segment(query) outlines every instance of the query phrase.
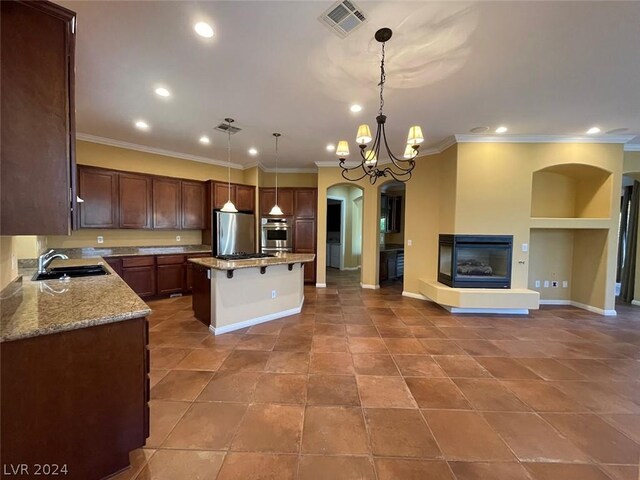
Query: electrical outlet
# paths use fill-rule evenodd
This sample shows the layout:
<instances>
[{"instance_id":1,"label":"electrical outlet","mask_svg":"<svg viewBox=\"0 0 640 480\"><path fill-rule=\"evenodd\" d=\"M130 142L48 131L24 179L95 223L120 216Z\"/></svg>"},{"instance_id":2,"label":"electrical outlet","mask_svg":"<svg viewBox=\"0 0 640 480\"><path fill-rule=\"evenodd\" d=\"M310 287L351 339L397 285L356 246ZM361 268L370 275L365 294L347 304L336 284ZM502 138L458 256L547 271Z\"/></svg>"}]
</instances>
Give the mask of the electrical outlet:
<instances>
[{"instance_id":1,"label":"electrical outlet","mask_svg":"<svg viewBox=\"0 0 640 480\"><path fill-rule=\"evenodd\" d=\"M522 246L522 252L528 252L528 245L527 243L523 243Z\"/></svg>"},{"instance_id":2,"label":"electrical outlet","mask_svg":"<svg viewBox=\"0 0 640 480\"><path fill-rule=\"evenodd\" d=\"M274 299L276 298L277 294L276 290L272 290L271 294L271 298Z\"/></svg>"},{"instance_id":3,"label":"electrical outlet","mask_svg":"<svg viewBox=\"0 0 640 480\"><path fill-rule=\"evenodd\" d=\"M557 281L552 281L551 283L551 287L553 288L557 288L559 286L559 282Z\"/></svg>"},{"instance_id":4,"label":"electrical outlet","mask_svg":"<svg viewBox=\"0 0 640 480\"><path fill-rule=\"evenodd\" d=\"M181 236L179 235L176 236L176 241L179 242L181 241Z\"/></svg>"},{"instance_id":5,"label":"electrical outlet","mask_svg":"<svg viewBox=\"0 0 640 480\"><path fill-rule=\"evenodd\" d=\"M104 237L102 236L97 236L97 243L100 244L104 243Z\"/></svg>"},{"instance_id":6,"label":"electrical outlet","mask_svg":"<svg viewBox=\"0 0 640 480\"><path fill-rule=\"evenodd\" d=\"M543 286L544 284L544 288L549 288L549 281L545 280Z\"/></svg>"},{"instance_id":7,"label":"electrical outlet","mask_svg":"<svg viewBox=\"0 0 640 480\"><path fill-rule=\"evenodd\" d=\"M407 246L412 246L412 240L408 240L407 242Z\"/></svg>"},{"instance_id":8,"label":"electrical outlet","mask_svg":"<svg viewBox=\"0 0 640 480\"><path fill-rule=\"evenodd\" d=\"M535 283L535 288L540 288L541 284L540 280L536 280Z\"/></svg>"},{"instance_id":9,"label":"electrical outlet","mask_svg":"<svg viewBox=\"0 0 640 480\"><path fill-rule=\"evenodd\" d=\"M568 280L567 282L566 280L562 282L562 288L568 288Z\"/></svg>"}]
</instances>

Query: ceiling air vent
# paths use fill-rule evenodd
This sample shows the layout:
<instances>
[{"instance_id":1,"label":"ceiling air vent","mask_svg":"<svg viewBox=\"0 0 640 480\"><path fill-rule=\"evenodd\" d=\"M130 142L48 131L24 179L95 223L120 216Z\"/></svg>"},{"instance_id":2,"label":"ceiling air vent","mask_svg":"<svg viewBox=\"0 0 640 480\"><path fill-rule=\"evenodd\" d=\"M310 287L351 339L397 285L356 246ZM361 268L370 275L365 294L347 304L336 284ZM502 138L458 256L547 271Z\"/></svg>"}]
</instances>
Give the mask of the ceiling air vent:
<instances>
[{"instance_id":1,"label":"ceiling air vent","mask_svg":"<svg viewBox=\"0 0 640 480\"><path fill-rule=\"evenodd\" d=\"M356 4L349 0L345 0L336 3L322 14L318 19L336 33L339 37L344 38L364 23L367 19L365 15L362 11Z\"/></svg>"},{"instance_id":2,"label":"ceiling air vent","mask_svg":"<svg viewBox=\"0 0 640 480\"><path fill-rule=\"evenodd\" d=\"M232 135L240 131L242 129L228 124L226 123L222 123L218 125L213 129L224 133L230 132L228 133L232 134Z\"/></svg>"}]
</instances>

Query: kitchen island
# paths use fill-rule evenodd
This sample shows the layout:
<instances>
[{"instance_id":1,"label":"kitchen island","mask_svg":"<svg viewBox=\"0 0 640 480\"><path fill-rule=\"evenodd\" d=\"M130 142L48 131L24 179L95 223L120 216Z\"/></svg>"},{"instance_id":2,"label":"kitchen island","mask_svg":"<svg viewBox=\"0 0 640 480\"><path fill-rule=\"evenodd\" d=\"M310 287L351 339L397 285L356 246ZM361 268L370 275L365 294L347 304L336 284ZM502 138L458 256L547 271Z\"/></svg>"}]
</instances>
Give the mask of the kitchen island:
<instances>
[{"instance_id":1,"label":"kitchen island","mask_svg":"<svg viewBox=\"0 0 640 480\"><path fill-rule=\"evenodd\" d=\"M1 425L2 463L7 468L26 465L30 474L41 464L43 477L46 472L69 479L94 480L105 478L127 467L130 452L143 446L149 433L149 379L147 317L152 311L101 258L55 260L51 267L66 267L103 264L110 274L57 280L31 281L35 269L21 270L22 278L11 284L1 292L0 352L1 356Z\"/></svg>"},{"instance_id":2,"label":"kitchen island","mask_svg":"<svg viewBox=\"0 0 640 480\"><path fill-rule=\"evenodd\" d=\"M304 299L304 264L315 261L315 254L299 254L285 253L274 257L226 261L211 257L190 259L194 266L193 307L196 318L208 325L211 332L216 335L244 328L301 312Z\"/></svg>"}]
</instances>

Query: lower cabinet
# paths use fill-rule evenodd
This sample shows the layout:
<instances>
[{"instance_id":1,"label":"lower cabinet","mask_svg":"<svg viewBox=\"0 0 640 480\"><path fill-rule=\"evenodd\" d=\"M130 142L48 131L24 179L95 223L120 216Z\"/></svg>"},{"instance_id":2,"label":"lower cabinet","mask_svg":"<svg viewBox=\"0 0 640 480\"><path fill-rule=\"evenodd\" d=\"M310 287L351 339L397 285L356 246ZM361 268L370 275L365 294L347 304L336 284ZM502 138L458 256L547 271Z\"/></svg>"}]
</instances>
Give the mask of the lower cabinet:
<instances>
[{"instance_id":1,"label":"lower cabinet","mask_svg":"<svg viewBox=\"0 0 640 480\"><path fill-rule=\"evenodd\" d=\"M130 287L135 292L141 297L151 297L156 295L156 276L155 257L151 256L140 256L136 257L127 257L122 259L122 278Z\"/></svg>"},{"instance_id":2,"label":"lower cabinet","mask_svg":"<svg viewBox=\"0 0 640 480\"><path fill-rule=\"evenodd\" d=\"M156 257L157 268L156 272L157 282L157 295L168 295L183 292L185 284L185 255L164 255Z\"/></svg>"},{"instance_id":3,"label":"lower cabinet","mask_svg":"<svg viewBox=\"0 0 640 480\"><path fill-rule=\"evenodd\" d=\"M404 251L401 250L380 251L379 272L379 281L382 282L388 280L395 280L404 276Z\"/></svg>"},{"instance_id":4,"label":"lower cabinet","mask_svg":"<svg viewBox=\"0 0 640 480\"><path fill-rule=\"evenodd\" d=\"M193 264L192 269L193 294L192 301L192 307L196 318L206 325L210 325L211 321L211 290L210 269L200 265Z\"/></svg>"}]
</instances>

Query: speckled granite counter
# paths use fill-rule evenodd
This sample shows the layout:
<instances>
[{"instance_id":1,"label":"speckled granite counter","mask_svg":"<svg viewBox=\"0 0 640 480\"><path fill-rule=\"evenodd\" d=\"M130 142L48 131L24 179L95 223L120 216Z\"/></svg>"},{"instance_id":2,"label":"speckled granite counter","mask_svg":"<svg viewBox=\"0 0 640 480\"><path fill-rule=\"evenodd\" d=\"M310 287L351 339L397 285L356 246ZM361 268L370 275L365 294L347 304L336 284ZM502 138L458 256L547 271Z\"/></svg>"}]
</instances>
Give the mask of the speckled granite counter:
<instances>
[{"instance_id":1,"label":"speckled granite counter","mask_svg":"<svg viewBox=\"0 0 640 480\"><path fill-rule=\"evenodd\" d=\"M88 259L55 260L51 266L71 266L104 263L111 275L74 278L64 281L57 280L39 281L30 280L36 270L21 270L22 280L14 282L2 291L0 298L1 305L0 338L1 342L55 333L146 316L151 313L150 309L100 257Z\"/></svg>"},{"instance_id":2,"label":"speckled granite counter","mask_svg":"<svg viewBox=\"0 0 640 480\"><path fill-rule=\"evenodd\" d=\"M276 265L299 263L306 263L314 261L316 254L307 254L285 253L274 257L227 261L217 259L213 257L208 257L189 259L190 262L217 270L231 270L251 268L266 267Z\"/></svg>"},{"instance_id":3,"label":"speckled granite counter","mask_svg":"<svg viewBox=\"0 0 640 480\"><path fill-rule=\"evenodd\" d=\"M64 254L71 258L104 257L111 257L134 256L173 254L175 255L184 254L211 253L212 249L211 245L182 245L180 246L160 246L138 247L112 247L96 248L92 247L80 248L55 248L56 252Z\"/></svg>"}]
</instances>

